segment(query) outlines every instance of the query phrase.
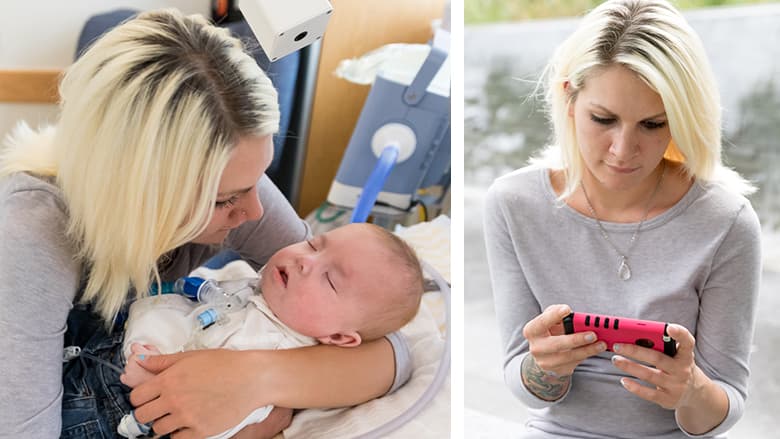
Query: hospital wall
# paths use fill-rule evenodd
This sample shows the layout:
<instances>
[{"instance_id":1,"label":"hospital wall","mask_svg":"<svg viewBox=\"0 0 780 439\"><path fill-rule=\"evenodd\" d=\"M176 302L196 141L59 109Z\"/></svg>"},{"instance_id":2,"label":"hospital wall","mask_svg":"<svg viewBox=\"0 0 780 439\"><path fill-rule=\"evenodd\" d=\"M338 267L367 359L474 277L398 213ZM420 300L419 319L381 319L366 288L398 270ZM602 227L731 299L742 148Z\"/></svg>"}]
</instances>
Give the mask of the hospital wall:
<instances>
[{"instance_id":1,"label":"hospital wall","mask_svg":"<svg viewBox=\"0 0 780 439\"><path fill-rule=\"evenodd\" d=\"M56 96L56 79L59 72L73 62L78 37L84 24L90 16L118 8L131 8L143 10L165 7L175 7L186 13L200 13L208 15L210 11L210 0L135 0L131 2L118 0L85 0L73 1L51 0L29 0L22 2L4 2L4 10L0 17L0 80L1 96ZM0 96L0 139L4 137L20 120L24 120L33 127L56 122L57 106L49 102L32 102L40 99L29 99L25 102L10 102Z\"/></svg>"}]
</instances>

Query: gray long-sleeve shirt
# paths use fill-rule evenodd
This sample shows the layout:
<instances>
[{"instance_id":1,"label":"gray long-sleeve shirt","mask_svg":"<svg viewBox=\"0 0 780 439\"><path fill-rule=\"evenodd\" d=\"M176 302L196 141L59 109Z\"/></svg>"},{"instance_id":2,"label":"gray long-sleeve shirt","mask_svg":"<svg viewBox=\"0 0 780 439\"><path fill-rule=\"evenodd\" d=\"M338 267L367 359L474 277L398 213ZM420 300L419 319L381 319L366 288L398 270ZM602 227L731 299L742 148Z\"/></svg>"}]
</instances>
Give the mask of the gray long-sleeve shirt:
<instances>
[{"instance_id":1,"label":"gray long-sleeve shirt","mask_svg":"<svg viewBox=\"0 0 780 439\"><path fill-rule=\"evenodd\" d=\"M0 351L5 354L0 366L0 437L17 438L54 438L60 436L61 416L63 339L66 328L66 320L80 286L82 268L74 258L75 250L64 235L68 219L66 206L61 191L51 182L22 173L0 180ZM188 244L176 250L172 262L161 275L163 281L169 281L185 275L223 248L231 248L258 269L275 251L289 244L301 241L311 235L308 226L301 220L271 181L265 176L258 182L258 191L265 213L260 220L245 223L230 233L222 247L196 244ZM395 351L396 373L392 391L407 381L411 374L411 359L408 347L402 336L395 332L388 337Z\"/></svg>"},{"instance_id":2,"label":"gray long-sleeve shirt","mask_svg":"<svg viewBox=\"0 0 780 439\"><path fill-rule=\"evenodd\" d=\"M485 212L485 235L496 313L504 350L504 379L514 395L528 406L531 416L527 427L557 437L683 438L688 436L677 424L674 412L629 394L618 382L624 373L611 364L609 351L587 359L575 369L568 394L553 403L538 398L525 387L521 378L521 362L528 353L528 343L521 333L524 325L551 304L566 303L575 311L678 323L686 327L696 339L695 358L697 365L727 393L730 407L725 421L702 437L718 436L732 427L742 414L747 391L749 352L753 334L760 273L760 224L748 200L717 185L695 183L679 202L662 214L645 222L630 253L631 278L626 282L618 278L618 256L602 235L595 220L557 202L546 169L527 167L497 179L488 191ZM625 249L638 224L602 223L617 247Z\"/></svg>"}]
</instances>

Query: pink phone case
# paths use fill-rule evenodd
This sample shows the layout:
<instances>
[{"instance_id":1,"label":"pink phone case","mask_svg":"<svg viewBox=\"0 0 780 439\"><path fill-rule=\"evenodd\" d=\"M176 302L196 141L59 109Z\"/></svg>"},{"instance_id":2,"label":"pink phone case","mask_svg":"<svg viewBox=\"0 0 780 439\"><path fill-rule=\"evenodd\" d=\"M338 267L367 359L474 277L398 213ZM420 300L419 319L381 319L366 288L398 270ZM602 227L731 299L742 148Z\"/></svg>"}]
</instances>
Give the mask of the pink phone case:
<instances>
[{"instance_id":1,"label":"pink phone case","mask_svg":"<svg viewBox=\"0 0 780 439\"><path fill-rule=\"evenodd\" d=\"M613 316L581 313L571 313L563 319L563 324L566 334L594 331L598 339L607 343L607 348L610 352L615 343L634 344L654 349L673 357L677 352L676 341L667 334L667 323L661 322L640 320Z\"/></svg>"}]
</instances>

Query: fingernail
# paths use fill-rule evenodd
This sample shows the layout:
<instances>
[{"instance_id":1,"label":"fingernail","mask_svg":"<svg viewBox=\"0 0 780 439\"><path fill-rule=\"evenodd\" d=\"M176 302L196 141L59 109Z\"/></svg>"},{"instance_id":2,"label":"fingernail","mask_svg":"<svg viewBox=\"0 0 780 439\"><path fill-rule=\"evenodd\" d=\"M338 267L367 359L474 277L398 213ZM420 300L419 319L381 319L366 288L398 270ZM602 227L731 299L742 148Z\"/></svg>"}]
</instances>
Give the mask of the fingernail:
<instances>
[{"instance_id":1,"label":"fingernail","mask_svg":"<svg viewBox=\"0 0 780 439\"><path fill-rule=\"evenodd\" d=\"M606 343L601 342L603 343L599 343L598 348L599 350L603 351L607 349L607 347Z\"/></svg>"},{"instance_id":2,"label":"fingernail","mask_svg":"<svg viewBox=\"0 0 780 439\"><path fill-rule=\"evenodd\" d=\"M145 355L143 354L142 354L138 356L138 359L142 361L145 359Z\"/></svg>"},{"instance_id":3,"label":"fingernail","mask_svg":"<svg viewBox=\"0 0 780 439\"><path fill-rule=\"evenodd\" d=\"M615 355L613 356L612 356L611 360L613 364L617 363L618 360L620 360L620 356L616 355Z\"/></svg>"},{"instance_id":4,"label":"fingernail","mask_svg":"<svg viewBox=\"0 0 780 439\"><path fill-rule=\"evenodd\" d=\"M614 344L612 349L613 349L614 352L618 352L622 349L622 345L620 344Z\"/></svg>"},{"instance_id":5,"label":"fingernail","mask_svg":"<svg viewBox=\"0 0 780 439\"><path fill-rule=\"evenodd\" d=\"M587 334L585 337L585 339L587 342L591 342L595 341L596 338L594 334L590 333L592 334Z\"/></svg>"},{"instance_id":6,"label":"fingernail","mask_svg":"<svg viewBox=\"0 0 780 439\"><path fill-rule=\"evenodd\" d=\"M628 384L626 379L625 378L621 378L620 382L624 387L628 387Z\"/></svg>"}]
</instances>

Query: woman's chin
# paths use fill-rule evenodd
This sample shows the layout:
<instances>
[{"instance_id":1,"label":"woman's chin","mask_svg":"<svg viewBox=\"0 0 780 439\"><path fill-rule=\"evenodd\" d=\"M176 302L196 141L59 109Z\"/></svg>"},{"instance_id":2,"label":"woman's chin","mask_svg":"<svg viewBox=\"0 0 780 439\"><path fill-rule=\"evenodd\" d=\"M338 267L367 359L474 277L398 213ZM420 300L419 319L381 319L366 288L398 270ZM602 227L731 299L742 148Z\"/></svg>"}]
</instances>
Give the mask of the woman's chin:
<instances>
[{"instance_id":1,"label":"woman's chin","mask_svg":"<svg viewBox=\"0 0 780 439\"><path fill-rule=\"evenodd\" d=\"M618 192L633 189L642 183L642 179L638 172L628 173L619 173L611 172L611 170L607 169L598 176L598 180L601 186L606 190Z\"/></svg>"},{"instance_id":2,"label":"woman's chin","mask_svg":"<svg viewBox=\"0 0 780 439\"><path fill-rule=\"evenodd\" d=\"M209 245L210 244L219 244L223 243L230 231L230 229L224 229L207 233L203 233L191 241L192 243Z\"/></svg>"}]
</instances>

